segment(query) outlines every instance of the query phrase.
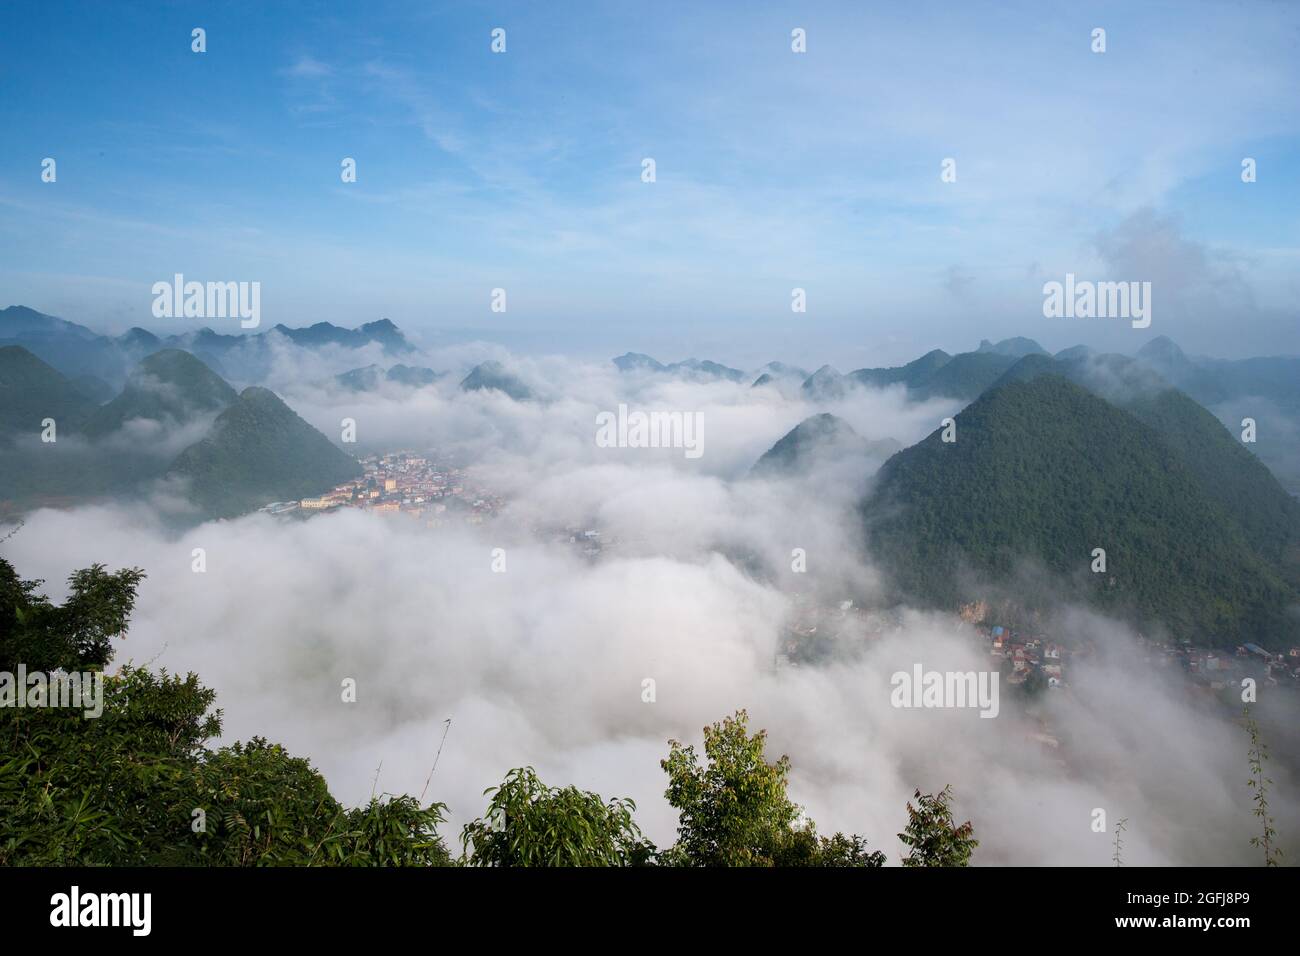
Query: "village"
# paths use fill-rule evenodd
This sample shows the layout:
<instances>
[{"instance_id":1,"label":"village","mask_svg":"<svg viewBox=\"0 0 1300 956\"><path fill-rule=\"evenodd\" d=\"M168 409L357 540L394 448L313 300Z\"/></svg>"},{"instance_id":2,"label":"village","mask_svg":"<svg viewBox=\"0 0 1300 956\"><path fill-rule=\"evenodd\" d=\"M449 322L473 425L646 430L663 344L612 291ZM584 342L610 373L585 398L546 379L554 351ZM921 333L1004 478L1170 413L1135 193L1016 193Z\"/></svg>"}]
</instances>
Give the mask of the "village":
<instances>
[{"instance_id":1,"label":"village","mask_svg":"<svg viewBox=\"0 0 1300 956\"><path fill-rule=\"evenodd\" d=\"M362 458L363 475L338 485L324 494L295 501L273 502L261 508L261 512L280 517L300 517L347 508L356 508L375 513L398 514L421 520L429 527L436 528L448 522L478 524L498 514L503 501L488 490L471 482L464 472L447 456L397 451Z\"/></svg>"}]
</instances>

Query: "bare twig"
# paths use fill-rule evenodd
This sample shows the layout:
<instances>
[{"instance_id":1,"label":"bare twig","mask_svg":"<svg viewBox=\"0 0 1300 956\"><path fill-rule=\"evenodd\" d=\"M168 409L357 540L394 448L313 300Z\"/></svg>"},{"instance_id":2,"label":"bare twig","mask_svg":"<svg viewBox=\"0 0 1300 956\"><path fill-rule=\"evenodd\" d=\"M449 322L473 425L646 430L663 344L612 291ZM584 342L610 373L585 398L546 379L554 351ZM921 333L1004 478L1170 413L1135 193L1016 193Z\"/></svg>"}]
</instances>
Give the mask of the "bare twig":
<instances>
[{"instance_id":1,"label":"bare twig","mask_svg":"<svg viewBox=\"0 0 1300 956\"><path fill-rule=\"evenodd\" d=\"M451 723L451 718L447 718L444 722L445 726L438 750L435 756L435 760L427 779L419 801L422 806L439 758Z\"/></svg>"}]
</instances>

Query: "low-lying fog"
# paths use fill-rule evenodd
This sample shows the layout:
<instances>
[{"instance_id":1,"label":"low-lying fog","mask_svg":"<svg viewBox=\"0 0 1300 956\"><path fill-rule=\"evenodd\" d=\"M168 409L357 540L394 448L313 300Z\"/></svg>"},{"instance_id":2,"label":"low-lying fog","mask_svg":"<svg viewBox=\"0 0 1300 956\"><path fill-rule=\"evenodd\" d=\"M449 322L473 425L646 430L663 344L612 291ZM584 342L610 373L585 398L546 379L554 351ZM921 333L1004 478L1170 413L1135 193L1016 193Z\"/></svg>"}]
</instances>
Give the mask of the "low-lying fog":
<instances>
[{"instance_id":1,"label":"low-lying fog","mask_svg":"<svg viewBox=\"0 0 1300 956\"><path fill-rule=\"evenodd\" d=\"M635 798L642 827L661 847L673 841L676 816L663 798L668 737L700 743L702 726L743 707L769 735L769 757L792 757L791 793L823 832L858 831L895 861L912 791L955 786L958 817L975 822L978 863L1110 865L1114 822L1127 817L1124 860L1130 864L1256 863L1244 731L1189 695L1180 678L1142 665L1124 626L1078 611L1067 625L1110 649L1067 673L1069 689L1045 695L1042 718L1062 747L1048 748L1032 736L1041 729L1004 686L999 716L982 720L976 710L895 709L889 699L895 670L991 670L987 646L949 615L908 610L898 630L823 665L777 666L778 646L793 592L871 600L877 580L850 509L869 481L869 465L793 483L744 480L751 464L793 425L819 410L837 413L865 438L915 443L960 407L954 402L907 403L901 390L857 391L841 403L811 406L792 388L750 389L750 382L693 383L556 358L515 361L481 347L403 361L452 372L432 387L348 394L330 384L331 375L366 361L284 360L268 382L298 413L337 442L343 417L356 420L360 451L455 449L469 462L474 478L508 499L502 517L484 524L429 528L420 520L347 509L301 521L256 515L175 532L145 502L38 512L2 547L23 577L42 577L57 600L68 572L93 562L146 568L132 625L116 659L198 674L218 692L228 741L261 734L314 761L340 799L353 805L377 791L421 794L448 717L453 720L428 795L449 804L448 843L486 806L483 792L513 767L532 764L545 781ZM701 413L704 455L690 460L681 451L597 447L594 416L622 402L634 409ZM536 391L539 401L517 403L496 392L461 393L456 386L470 363L499 357ZM1274 760L1272 807L1288 849L1300 823L1294 779ZM618 543L592 563L552 527L593 527ZM807 552L807 574L790 570L794 548ZM191 571L193 548L206 549L206 573ZM344 678L357 682L357 703L341 701ZM1094 807L1107 813L1107 833L1092 831ZM492 570L495 548L505 550L505 573ZM655 701L642 701L645 679L655 681Z\"/></svg>"}]
</instances>

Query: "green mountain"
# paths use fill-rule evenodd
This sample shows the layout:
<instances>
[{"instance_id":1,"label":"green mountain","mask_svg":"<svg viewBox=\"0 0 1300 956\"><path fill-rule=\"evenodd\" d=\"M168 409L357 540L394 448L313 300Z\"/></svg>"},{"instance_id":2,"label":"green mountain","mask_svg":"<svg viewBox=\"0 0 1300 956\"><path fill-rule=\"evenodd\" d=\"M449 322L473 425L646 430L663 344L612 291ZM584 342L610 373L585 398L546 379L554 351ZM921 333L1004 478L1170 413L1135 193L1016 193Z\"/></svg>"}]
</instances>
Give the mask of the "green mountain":
<instances>
[{"instance_id":1,"label":"green mountain","mask_svg":"<svg viewBox=\"0 0 1300 956\"><path fill-rule=\"evenodd\" d=\"M1223 646L1248 641L1277 645L1291 636L1284 612L1298 592L1270 558L1275 546L1254 539L1243 523L1261 520L1248 510L1228 509L1221 496L1206 492L1219 467L1199 476L1160 431L1060 375L1043 374L1024 380L1011 380L989 391L956 416L956 442L943 443L940 430L890 459L880 471L878 483L863 505L869 544L903 596L949 607L999 586L1025 589L1018 595L1027 606L1061 597L1148 622L1161 621L1175 636ZM1140 413L1194 436L1206 423L1175 399ZM1020 565L1029 558L1052 573L1053 586L1027 584ZM1093 548L1106 550L1107 572L1090 571Z\"/></svg>"},{"instance_id":2,"label":"green mountain","mask_svg":"<svg viewBox=\"0 0 1300 956\"><path fill-rule=\"evenodd\" d=\"M139 327L133 327L126 332L116 338L115 342L125 349L142 352L147 355L164 347L162 341L157 335Z\"/></svg>"},{"instance_id":3,"label":"green mountain","mask_svg":"<svg viewBox=\"0 0 1300 956\"><path fill-rule=\"evenodd\" d=\"M1212 414L1187 395L1172 386L1142 362L1118 355L1100 354L1065 362L1036 354L1022 359L1005 374L999 383L1031 380L1045 374L1060 374L1128 412L1148 427L1195 477L1204 493L1216 502L1238 523L1254 547L1269 561L1288 567L1300 566L1300 506L1267 467ZM1287 577L1300 582L1300 577L1284 572Z\"/></svg>"},{"instance_id":4,"label":"green mountain","mask_svg":"<svg viewBox=\"0 0 1300 956\"><path fill-rule=\"evenodd\" d=\"M145 419L162 423L185 424L202 416L218 412L236 401L239 395L229 384L195 356L180 349L163 349L144 358L132 371L122 393L95 412L85 426L86 434L95 439L116 431L131 419Z\"/></svg>"},{"instance_id":5,"label":"green mountain","mask_svg":"<svg viewBox=\"0 0 1300 956\"><path fill-rule=\"evenodd\" d=\"M95 410L95 404L75 384L24 347L14 345L0 347L0 436L40 436L44 418L55 419L58 435L75 432Z\"/></svg>"},{"instance_id":6,"label":"green mountain","mask_svg":"<svg viewBox=\"0 0 1300 956\"><path fill-rule=\"evenodd\" d=\"M1137 353L1136 360L1156 372L1222 419L1229 428L1237 428L1246 416L1257 422L1257 440L1247 448L1262 460L1278 477L1292 494L1300 495L1300 388L1300 356L1259 357L1233 360L1188 357L1178 346L1166 337L1161 336L1150 341Z\"/></svg>"},{"instance_id":7,"label":"green mountain","mask_svg":"<svg viewBox=\"0 0 1300 956\"><path fill-rule=\"evenodd\" d=\"M757 477L776 477L806 472L822 458L842 454L866 454L866 441L842 419L829 413L822 413L805 419L788 432L760 457L752 468L750 474Z\"/></svg>"},{"instance_id":8,"label":"green mountain","mask_svg":"<svg viewBox=\"0 0 1300 956\"><path fill-rule=\"evenodd\" d=\"M41 505L59 506L102 493L112 481L99 466L96 456L78 436L78 430L97 408L79 387L22 346L0 346L0 515L16 514ZM55 442L42 442L43 419L55 419Z\"/></svg>"},{"instance_id":9,"label":"green mountain","mask_svg":"<svg viewBox=\"0 0 1300 956\"><path fill-rule=\"evenodd\" d=\"M301 418L271 391L260 387L249 387L217 418L208 437L182 451L171 467L168 474L188 480L189 496L206 516L230 517L249 512L269 502L318 495L337 484L362 473L362 467Z\"/></svg>"},{"instance_id":10,"label":"green mountain","mask_svg":"<svg viewBox=\"0 0 1300 956\"><path fill-rule=\"evenodd\" d=\"M117 391L108 383L95 375L79 375L70 379L71 383L79 393L96 405L104 403L112 399Z\"/></svg>"},{"instance_id":11,"label":"green mountain","mask_svg":"<svg viewBox=\"0 0 1300 956\"><path fill-rule=\"evenodd\" d=\"M1300 503L1285 491L1271 472L1209 412L1177 389L1168 389L1156 394L1140 396L1122 406L1153 430L1197 479L1203 491L1236 520L1255 549L1271 562L1295 563L1300 545Z\"/></svg>"},{"instance_id":12,"label":"green mountain","mask_svg":"<svg viewBox=\"0 0 1300 956\"><path fill-rule=\"evenodd\" d=\"M871 441L863 438L843 419L828 413L821 413L807 418L794 427L757 460L749 474L754 477L775 478L807 474L813 470L846 458L874 456L882 459L898 451L903 446L894 439Z\"/></svg>"},{"instance_id":13,"label":"green mountain","mask_svg":"<svg viewBox=\"0 0 1300 956\"><path fill-rule=\"evenodd\" d=\"M810 401L829 401L843 398L847 391L846 376L839 372L830 365L823 365L803 382L801 386L802 393Z\"/></svg>"},{"instance_id":14,"label":"green mountain","mask_svg":"<svg viewBox=\"0 0 1300 956\"><path fill-rule=\"evenodd\" d=\"M489 360L475 366L460 384L460 388L465 391L488 390L498 390L517 401L524 401L533 397L532 391L518 378L507 370L500 362Z\"/></svg>"}]
</instances>

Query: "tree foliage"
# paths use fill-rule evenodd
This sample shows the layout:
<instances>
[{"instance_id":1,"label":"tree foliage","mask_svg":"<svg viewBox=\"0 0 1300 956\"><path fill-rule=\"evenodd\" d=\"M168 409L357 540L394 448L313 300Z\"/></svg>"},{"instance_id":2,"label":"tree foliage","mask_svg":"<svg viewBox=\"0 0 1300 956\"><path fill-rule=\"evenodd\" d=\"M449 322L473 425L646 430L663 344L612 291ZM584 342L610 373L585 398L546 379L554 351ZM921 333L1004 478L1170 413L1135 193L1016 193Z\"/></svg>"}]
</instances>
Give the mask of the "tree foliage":
<instances>
[{"instance_id":1,"label":"tree foliage","mask_svg":"<svg viewBox=\"0 0 1300 956\"><path fill-rule=\"evenodd\" d=\"M574 866L624 866L647 865L654 857L655 847L643 838L632 816L636 804L628 798L613 798L606 802L597 794L572 787L546 787L531 767L512 769L501 785L484 792L493 795L484 816L465 826L462 837L467 863L476 866L503 867Z\"/></svg>"},{"instance_id":2,"label":"tree foliage","mask_svg":"<svg viewBox=\"0 0 1300 956\"><path fill-rule=\"evenodd\" d=\"M1250 840L1250 845L1262 851L1265 866L1280 866L1283 853L1277 842L1277 834L1268 803L1268 790L1272 783L1271 778L1265 776L1264 764L1269 758L1268 748L1262 736L1257 722L1246 706L1244 717L1245 725L1251 745L1247 755L1251 773L1246 785L1252 790L1253 815L1260 820L1261 833Z\"/></svg>"},{"instance_id":3,"label":"tree foliage","mask_svg":"<svg viewBox=\"0 0 1300 956\"><path fill-rule=\"evenodd\" d=\"M802 821L801 809L786 797L790 760L784 755L772 764L765 759L766 731L747 732L748 712L743 710L704 729L706 766L701 765L694 747L670 740L670 754L661 764L669 777L666 800L679 811L678 843L663 855L666 863L687 866L881 866L884 854L868 852L863 838L838 834L828 838L819 838L811 821Z\"/></svg>"},{"instance_id":4,"label":"tree foliage","mask_svg":"<svg viewBox=\"0 0 1300 956\"><path fill-rule=\"evenodd\" d=\"M967 866L971 856L979 841L973 838L973 827L970 821L956 825L949 805L952 795L951 786L947 786L937 794L922 794L918 788L914 794L915 805L910 801L907 806L909 821L905 830L897 836L909 850L902 860L904 867L944 867Z\"/></svg>"},{"instance_id":5,"label":"tree foliage","mask_svg":"<svg viewBox=\"0 0 1300 956\"><path fill-rule=\"evenodd\" d=\"M112 657L111 640L123 632L134 605L136 589L144 576L142 569L132 568L109 573L99 564L75 572L68 578L69 596L63 605L55 605L36 590L45 582L21 580L10 563L0 558L0 670L14 672L21 662L31 669L68 671L103 667Z\"/></svg>"}]
</instances>

